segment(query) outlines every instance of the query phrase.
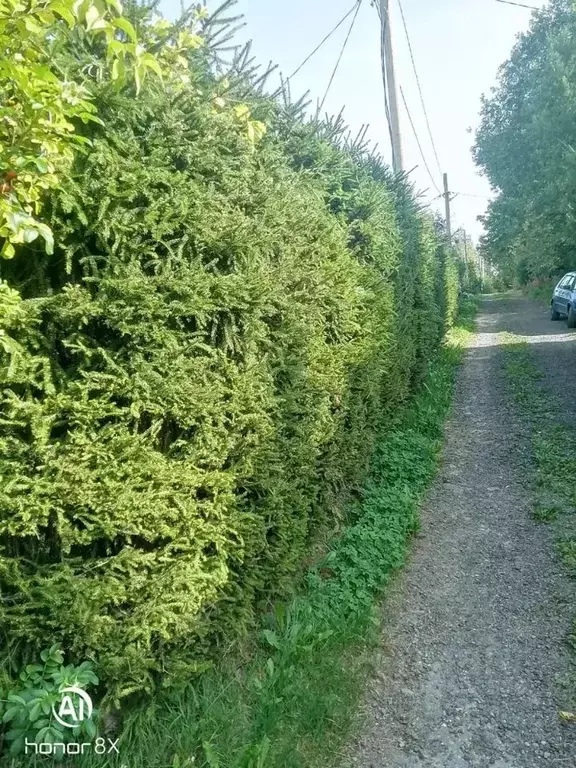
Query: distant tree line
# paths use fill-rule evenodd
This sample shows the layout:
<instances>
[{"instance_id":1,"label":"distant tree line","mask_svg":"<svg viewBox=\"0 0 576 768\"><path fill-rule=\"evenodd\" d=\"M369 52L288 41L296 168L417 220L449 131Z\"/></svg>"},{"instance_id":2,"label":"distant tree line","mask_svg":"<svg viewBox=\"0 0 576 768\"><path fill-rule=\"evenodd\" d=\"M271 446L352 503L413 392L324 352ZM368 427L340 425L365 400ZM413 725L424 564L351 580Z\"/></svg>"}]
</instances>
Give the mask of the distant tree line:
<instances>
[{"instance_id":1,"label":"distant tree line","mask_svg":"<svg viewBox=\"0 0 576 768\"><path fill-rule=\"evenodd\" d=\"M572 0L552 0L548 7L535 13L528 32L519 38L508 61L501 67L498 85L483 102L481 124L477 133L474 154L476 162L488 178L497 196L490 204L485 218L486 234L482 243L483 253L498 269L505 282L524 284L532 280L550 277L576 267L576 10Z\"/></svg>"}]
</instances>

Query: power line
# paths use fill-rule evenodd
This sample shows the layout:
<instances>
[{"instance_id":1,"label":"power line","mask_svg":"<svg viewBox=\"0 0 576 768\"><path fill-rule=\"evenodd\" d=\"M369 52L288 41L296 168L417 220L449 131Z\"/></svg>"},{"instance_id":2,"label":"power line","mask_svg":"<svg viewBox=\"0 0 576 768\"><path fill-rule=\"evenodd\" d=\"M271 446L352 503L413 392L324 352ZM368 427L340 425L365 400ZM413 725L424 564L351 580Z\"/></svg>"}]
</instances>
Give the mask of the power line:
<instances>
[{"instance_id":1,"label":"power line","mask_svg":"<svg viewBox=\"0 0 576 768\"><path fill-rule=\"evenodd\" d=\"M533 6L524 4L524 3L513 2L512 0L496 0L496 2L513 5L519 7L521 7L534 10L541 10L537 7Z\"/></svg>"},{"instance_id":2,"label":"power line","mask_svg":"<svg viewBox=\"0 0 576 768\"><path fill-rule=\"evenodd\" d=\"M413 132L424 164L433 185L438 193L439 189L430 170L423 151L422 146L413 121L402 87L400 85L400 91L402 98L409 120ZM444 196L440 192L439 197Z\"/></svg>"},{"instance_id":3,"label":"power line","mask_svg":"<svg viewBox=\"0 0 576 768\"><path fill-rule=\"evenodd\" d=\"M491 201L493 198L489 196L469 193L457 192L451 192L451 201L457 197L462 196L487 200ZM430 200L430 204L435 201L444 196L443 194L440 194Z\"/></svg>"},{"instance_id":4,"label":"power line","mask_svg":"<svg viewBox=\"0 0 576 768\"><path fill-rule=\"evenodd\" d=\"M415 137L423 162L434 187L437 192L440 192L438 185L437 185L426 159L421 143L408 107L405 95L400 85L400 90L405 109L408 115L411 127ZM404 15L402 12L405 31L407 36L414 69L419 88L423 108L425 113L429 132L438 166L441 172L440 165L438 161L438 157L433 139L427 114L425 107L422 93L413 55ZM385 101L386 115L388 122L390 133L392 139L392 128L390 119L390 115L385 92ZM375 7L379 17L381 18L380 10L376 2ZM441 192L438 197L444 196Z\"/></svg>"},{"instance_id":5,"label":"power line","mask_svg":"<svg viewBox=\"0 0 576 768\"><path fill-rule=\"evenodd\" d=\"M413 122L411 114L409 110L403 90L400 85L400 90L403 102L407 113L409 118L410 123L423 161L426 169L429 175L433 185L437 192L440 192L428 165L423 151L422 146Z\"/></svg>"},{"instance_id":6,"label":"power line","mask_svg":"<svg viewBox=\"0 0 576 768\"><path fill-rule=\"evenodd\" d=\"M339 28L360 4L361 0L357 0L352 7L345 15L322 40L316 47L302 62L292 74L286 79L289 80L295 76L315 54Z\"/></svg>"},{"instance_id":7,"label":"power line","mask_svg":"<svg viewBox=\"0 0 576 768\"><path fill-rule=\"evenodd\" d=\"M358 0L356 5L355 12L346 37L343 44L339 55L332 73L322 100L318 108L319 113L322 109L325 101L335 76L348 42L357 18L362 2L362 0Z\"/></svg>"},{"instance_id":8,"label":"power line","mask_svg":"<svg viewBox=\"0 0 576 768\"><path fill-rule=\"evenodd\" d=\"M455 192L454 195L457 196L464 196L473 198L477 198L489 200L492 200L493 198L489 196L476 194L459 192Z\"/></svg>"},{"instance_id":9,"label":"power line","mask_svg":"<svg viewBox=\"0 0 576 768\"><path fill-rule=\"evenodd\" d=\"M422 108L425 116L427 128L439 172L442 176L442 170L433 136L429 119L422 91L421 84L416 65L411 42L401 0L398 1L402 20L406 37L411 59L413 69L419 92Z\"/></svg>"}]
</instances>

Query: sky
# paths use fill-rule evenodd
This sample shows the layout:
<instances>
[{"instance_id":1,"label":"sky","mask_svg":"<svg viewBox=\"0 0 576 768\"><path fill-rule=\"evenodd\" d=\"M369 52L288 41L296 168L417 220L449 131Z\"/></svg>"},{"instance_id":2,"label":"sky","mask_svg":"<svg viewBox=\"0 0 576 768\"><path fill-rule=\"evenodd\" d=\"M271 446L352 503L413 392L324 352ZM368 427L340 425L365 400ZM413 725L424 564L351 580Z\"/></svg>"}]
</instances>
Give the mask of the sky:
<instances>
[{"instance_id":1,"label":"sky","mask_svg":"<svg viewBox=\"0 0 576 768\"><path fill-rule=\"evenodd\" d=\"M433 209L443 211L443 201L437 197L442 187L441 171L448 174L450 190L458 194L452 201L453 231L462 226L476 240L483 230L476 218L485 211L491 192L487 180L481 177L472 159L471 148L479 121L482 94L488 94L495 84L498 68L508 57L517 35L528 27L532 14L530 10L489 0L390 0L391 20L397 84L403 91L432 176L426 170L405 109L399 94L401 128L405 170L413 169L410 177ZM285 77L293 72L355 3L350 0L238 0L235 11L244 15L245 27L237 33L239 44L252 39L252 52L264 67L272 60ZM391 162L390 142L384 107L380 54L379 18L371 0L363 0L357 18L324 105L324 111L334 115L343 108L346 121L354 133L364 124L369 124L368 136L378 147L387 162ZM352 15L290 82L293 100L309 91L313 109L323 96L352 21ZM418 91L400 11L401 1L440 166L436 162ZM172 17L178 13L179 0L163 0L163 13ZM538 7L546 5L548 0L517 0ZM207 0L208 9L213 10L221 4L221 0ZM278 82L276 73L270 80L271 87Z\"/></svg>"}]
</instances>

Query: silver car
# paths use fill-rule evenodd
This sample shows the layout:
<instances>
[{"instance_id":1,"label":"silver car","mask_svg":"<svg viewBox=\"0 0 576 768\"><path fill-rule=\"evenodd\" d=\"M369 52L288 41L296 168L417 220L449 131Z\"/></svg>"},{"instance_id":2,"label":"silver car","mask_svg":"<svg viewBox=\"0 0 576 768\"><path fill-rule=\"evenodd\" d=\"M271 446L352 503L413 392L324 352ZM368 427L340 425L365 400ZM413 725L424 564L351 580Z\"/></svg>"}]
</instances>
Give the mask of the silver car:
<instances>
[{"instance_id":1,"label":"silver car","mask_svg":"<svg viewBox=\"0 0 576 768\"><path fill-rule=\"evenodd\" d=\"M567 323L569 328L576 328L576 272L569 272L559 282L554 290L551 302L551 320L558 320L563 316L567 317Z\"/></svg>"}]
</instances>

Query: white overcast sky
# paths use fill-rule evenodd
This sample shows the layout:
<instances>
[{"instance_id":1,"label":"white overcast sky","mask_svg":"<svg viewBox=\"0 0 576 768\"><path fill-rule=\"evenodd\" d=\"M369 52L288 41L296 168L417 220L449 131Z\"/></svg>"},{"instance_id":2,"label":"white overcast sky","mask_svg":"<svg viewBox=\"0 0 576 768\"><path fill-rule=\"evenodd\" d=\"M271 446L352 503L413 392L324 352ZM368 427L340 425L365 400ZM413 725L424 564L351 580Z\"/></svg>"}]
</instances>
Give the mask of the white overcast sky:
<instances>
[{"instance_id":1,"label":"white overcast sky","mask_svg":"<svg viewBox=\"0 0 576 768\"><path fill-rule=\"evenodd\" d=\"M448 173L451 190L479 197L460 195L453 200L454 229L463 225L476 239L482 231L476 217L484 212L490 192L487 182L477 174L470 151L479 117L480 99L495 84L498 67L508 56L518 33L528 28L532 11L490 0L401 0L442 170ZM285 77L293 71L352 6L354 0L238 0L237 12L244 14L246 25L238 35L239 42L253 40L253 52L262 65L274 60ZM385 117L381 76L379 19L370 0L363 0L356 22L324 107L330 113L338 113L343 106L346 120L355 132L362 124L369 123L369 137L378 144L385 158L391 160L388 130ZM402 87L436 186L441 188L442 182L432 149L419 97L399 8L399 0L391 0L392 29L398 85ZM350 17L291 82L293 99L309 90L314 105L323 95L348 30ZM405 168L419 167L411 175L419 189L426 190L426 199L431 200L438 195L424 166L406 113L399 95ZM163 11L170 16L177 14L180 0L163 0ZM547 0L518 0L539 7L545 6ZM208 0L209 11L219 6L219 0ZM441 210L441 200L432 204Z\"/></svg>"}]
</instances>

